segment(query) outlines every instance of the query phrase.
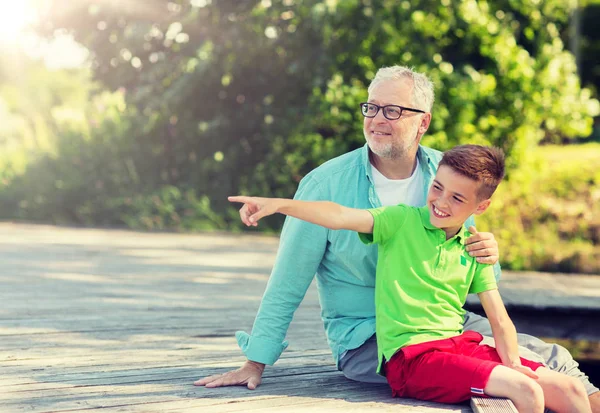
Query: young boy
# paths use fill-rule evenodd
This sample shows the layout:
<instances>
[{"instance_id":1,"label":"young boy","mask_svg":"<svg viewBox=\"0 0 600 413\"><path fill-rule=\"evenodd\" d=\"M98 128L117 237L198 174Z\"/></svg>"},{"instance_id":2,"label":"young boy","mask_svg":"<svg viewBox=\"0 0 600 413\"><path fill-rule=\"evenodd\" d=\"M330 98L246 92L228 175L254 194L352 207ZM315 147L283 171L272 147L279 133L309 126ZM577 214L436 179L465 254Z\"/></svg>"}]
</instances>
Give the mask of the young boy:
<instances>
[{"instance_id":1,"label":"young boy","mask_svg":"<svg viewBox=\"0 0 600 413\"><path fill-rule=\"evenodd\" d=\"M379 356L379 372L387 377L394 396L453 403L465 401L475 394L510 398L520 412L543 412L545 405L557 412L592 412L585 390L579 381L552 371L539 364L519 357L515 327L509 318L498 291L492 268L478 263L465 252L464 240L470 235L463 225L468 216L482 214L490 205L490 198L504 175L504 155L500 149L473 145L462 145L445 153L428 194L426 207L416 208L403 205L365 210L349 208L331 202L319 201L311 202L269 198L229 197L229 201L246 203L252 215L249 220L254 225L261 218L278 212L335 230L344 229L356 231L364 243L378 243L378 257L375 294L376 312L376 332ZM472 331L462 332L463 307L468 293L477 293L492 327L496 348L479 344L483 336Z\"/></svg>"}]
</instances>

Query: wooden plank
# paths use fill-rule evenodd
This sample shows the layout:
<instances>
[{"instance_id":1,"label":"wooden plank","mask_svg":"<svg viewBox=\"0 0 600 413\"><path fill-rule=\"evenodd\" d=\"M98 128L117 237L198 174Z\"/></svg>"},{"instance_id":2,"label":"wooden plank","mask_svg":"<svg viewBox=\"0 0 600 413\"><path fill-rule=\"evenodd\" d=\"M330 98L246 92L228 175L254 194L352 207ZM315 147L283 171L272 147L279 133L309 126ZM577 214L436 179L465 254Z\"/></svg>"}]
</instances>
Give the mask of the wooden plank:
<instances>
[{"instance_id":1,"label":"wooden plank","mask_svg":"<svg viewBox=\"0 0 600 413\"><path fill-rule=\"evenodd\" d=\"M493 398L473 397L470 404L472 409L474 413L519 413L513 403L509 399Z\"/></svg>"}]
</instances>

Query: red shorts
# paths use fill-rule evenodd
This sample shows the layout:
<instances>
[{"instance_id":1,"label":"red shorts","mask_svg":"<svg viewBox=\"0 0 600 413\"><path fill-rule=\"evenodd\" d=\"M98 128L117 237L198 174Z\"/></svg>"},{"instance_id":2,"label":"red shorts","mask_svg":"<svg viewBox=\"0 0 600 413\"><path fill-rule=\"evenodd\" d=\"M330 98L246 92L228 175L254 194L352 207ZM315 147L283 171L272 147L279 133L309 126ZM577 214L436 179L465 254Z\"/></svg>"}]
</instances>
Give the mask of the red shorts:
<instances>
[{"instance_id":1,"label":"red shorts","mask_svg":"<svg viewBox=\"0 0 600 413\"><path fill-rule=\"evenodd\" d=\"M490 346L479 344L483 338L481 334L473 331L467 331L460 335L447 339L432 341L405 347L401 349L385 364L384 369L388 382L392 389L393 397L405 397L447 403L458 403L469 400L473 395L482 396L492 370L497 366L502 364L496 349ZM544 365L521 358L521 364L535 370Z\"/></svg>"}]
</instances>

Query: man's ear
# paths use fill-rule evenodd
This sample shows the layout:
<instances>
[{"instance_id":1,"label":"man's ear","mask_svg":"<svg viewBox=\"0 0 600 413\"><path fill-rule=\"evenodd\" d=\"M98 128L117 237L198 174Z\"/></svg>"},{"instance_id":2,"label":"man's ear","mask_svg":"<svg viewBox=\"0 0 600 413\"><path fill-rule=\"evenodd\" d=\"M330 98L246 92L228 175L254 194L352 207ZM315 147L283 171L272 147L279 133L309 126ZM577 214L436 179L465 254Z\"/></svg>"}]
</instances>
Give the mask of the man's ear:
<instances>
[{"instance_id":1,"label":"man's ear","mask_svg":"<svg viewBox=\"0 0 600 413\"><path fill-rule=\"evenodd\" d=\"M419 126L419 134L424 134L428 129L430 125L431 119L432 118L431 113L425 113L422 117L421 122Z\"/></svg>"},{"instance_id":2,"label":"man's ear","mask_svg":"<svg viewBox=\"0 0 600 413\"><path fill-rule=\"evenodd\" d=\"M476 211L474 213L475 215L479 215L483 213L489 207L491 203L491 199L487 199L482 201L478 204Z\"/></svg>"}]
</instances>

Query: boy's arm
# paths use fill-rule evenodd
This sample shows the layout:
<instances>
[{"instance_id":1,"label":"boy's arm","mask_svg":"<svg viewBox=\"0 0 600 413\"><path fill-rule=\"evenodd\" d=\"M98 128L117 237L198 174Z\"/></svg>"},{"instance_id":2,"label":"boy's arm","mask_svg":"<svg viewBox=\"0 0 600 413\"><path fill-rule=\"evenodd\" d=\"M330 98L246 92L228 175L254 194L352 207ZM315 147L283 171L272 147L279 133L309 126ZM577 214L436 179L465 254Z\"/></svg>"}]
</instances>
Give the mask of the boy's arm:
<instances>
[{"instance_id":1,"label":"boy's arm","mask_svg":"<svg viewBox=\"0 0 600 413\"><path fill-rule=\"evenodd\" d=\"M370 212L366 210L345 207L336 203L327 201L305 201L277 198L266 198L239 196L232 196L227 199L232 202L240 202L248 205L248 209L253 213L248 219L250 225L256 225L257 221L264 217L277 213L281 213L290 216L334 230L345 229L363 233L373 233L374 219Z\"/></svg>"},{"instance_id":2,"label":"boy's arm","mask_svg":"<svg viewBox=\"0 0 600 413\"><path fill-rule=\"evenodd\" d=\"M520 359L518 351L517 334L516 329L508 314L497 289L493 289L484 292L478 293L479 298L484 309L487 317L490 322L497 351L503 364L508 367L517 370L537 380L538 376L529 368L522 365Z\"/></svg>"}]
</instances>

